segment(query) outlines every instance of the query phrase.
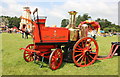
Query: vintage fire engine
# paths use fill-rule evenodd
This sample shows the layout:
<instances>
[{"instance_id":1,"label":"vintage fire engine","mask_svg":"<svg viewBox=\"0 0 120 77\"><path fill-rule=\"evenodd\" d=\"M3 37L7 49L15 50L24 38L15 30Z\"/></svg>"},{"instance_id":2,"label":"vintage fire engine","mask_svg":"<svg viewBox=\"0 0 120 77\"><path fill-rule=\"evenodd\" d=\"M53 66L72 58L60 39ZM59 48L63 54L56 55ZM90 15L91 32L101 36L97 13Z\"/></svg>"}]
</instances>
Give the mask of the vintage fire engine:
<instances>
[{"instance_id":1,"label":"vintage fire engine","mask_svg":"<svg viewBox=\"0 0 120 77\"><path fill-rule=\"evenodd\" d=\"M87 37L89 30L91 27L83 24L87 22L85 22L80 24L79 27L76 27L75 22L75 17L77 13L76 11L70 11L69 13L71 17L70 16L70 21L69 25L65 28L61 27L45 27L46 17L39 17L38 14L38 10L37 7L33 13L34 17L34 21L31 20L27 18L23 17L21 17L21 19L26 21L32 24L33 24L32 27L31 31L33 35L33 44L29 44L26 48L22 48L20 49L24 50L24 57L25 61L29 62L34 61L36 61L37 58L42 58L38 60L44 61L44 59L47 59L49 63L49 67L53 70L55 70L57 69L61 66L63 59L67 61L72 60L75 64L76 66L80 67L84 67L90 65L95 62L96 59L97 61L98 53L98 45L96 41L92 38L91 37ZM94 23L95 23L94 21L90 22L88 21L87 23L93 24L94 29L98 30L100 27L98 23L95 26ZM35 14L37 14L37 17L35 17ZM42 64L41 65L42 67Z\"/></svg>"}]
</instances>

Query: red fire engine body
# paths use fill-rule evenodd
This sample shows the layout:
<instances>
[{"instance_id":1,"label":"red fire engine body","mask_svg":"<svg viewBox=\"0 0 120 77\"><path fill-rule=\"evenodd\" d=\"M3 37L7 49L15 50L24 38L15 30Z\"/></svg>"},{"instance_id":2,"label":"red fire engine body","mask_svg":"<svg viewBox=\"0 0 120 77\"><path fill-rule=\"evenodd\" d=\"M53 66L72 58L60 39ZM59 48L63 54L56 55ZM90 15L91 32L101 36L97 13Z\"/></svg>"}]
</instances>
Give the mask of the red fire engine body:
<instances>
[{"instance_id":1,"label":"red fire engine body","mask_svg":"<svg viewBox=\"0 0 120 77\"><path fill-rule=\"evenodd\" d=\"M37 59L44 61L44 57L45 58L48 60L50 68L53 70L54 70L58 69L61 65L63 60L70 59L74 62L76 66L83 67L90 65L97 59L98 55L98 45L96 41L93 38L87 37L86 32L88 30L88 26L83 26L79 28L71 28L53 27L45 27L46 17L45 17L42 19L37 16L37 19L34 21L32 21L22 17L21 18L32 23L33 25L33 29L32 33L33 37L33 44L29 44L26 48L20 48L24 50L24 57L25 61L29 62L31 61L35 61L36 63ZM76 13L75 11L71 11L70 14L74 16ZM72 24L69 25L69 27L74 25L74 17L72 21ZM63 54L64 52L64 56ZM42 64L41 65L42 67Z\"/></svg>"}]
</instances>

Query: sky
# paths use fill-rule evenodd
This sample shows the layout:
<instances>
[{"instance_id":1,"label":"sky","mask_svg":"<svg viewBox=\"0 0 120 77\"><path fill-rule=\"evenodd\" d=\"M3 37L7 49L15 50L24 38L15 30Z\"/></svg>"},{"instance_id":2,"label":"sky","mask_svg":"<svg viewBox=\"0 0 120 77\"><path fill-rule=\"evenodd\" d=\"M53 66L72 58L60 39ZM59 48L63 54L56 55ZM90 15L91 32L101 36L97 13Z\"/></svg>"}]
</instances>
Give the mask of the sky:
<instances>
[{"instance_id":1,"label":"sky","mask_svg":"<svg viewBox=\"0 0 120 77\"><path fill-rule=\"evenodd\" d=\"M118 24L118 4L119 0L0 0L0 16L2 15L14 17L15 16L20 17L22 14L23 10L22 8L26 6L30 7L30 10L33 12L35 8L38 8L39 12L39 16L47 16L46 26L57 25L59 28L61 24L61 20L64 19L69 19L70 17L68 13L69 11L74 10L78 12L77 16L78 15L83 15L84 13L88 13L92 18L92 20L96 20L98 18L108 19L110 21L114 24Z\"/></svg>"}]
</instances>

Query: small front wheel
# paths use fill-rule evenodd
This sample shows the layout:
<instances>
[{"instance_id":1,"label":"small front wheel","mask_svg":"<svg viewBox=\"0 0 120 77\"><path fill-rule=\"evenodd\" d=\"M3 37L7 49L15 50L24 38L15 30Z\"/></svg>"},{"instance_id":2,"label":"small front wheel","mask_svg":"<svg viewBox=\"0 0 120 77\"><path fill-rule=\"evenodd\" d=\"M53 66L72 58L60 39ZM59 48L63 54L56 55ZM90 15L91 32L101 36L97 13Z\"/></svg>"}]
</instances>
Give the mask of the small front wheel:
<instances>
[{"instance_id":1,"label":"small front wheel","mask_svg":"<svg viewBox=\"0 0 120 77\"><path fill-rule=\"evenodd\" d=\"M24 52L23 56L25 61L28 62L30 62L34 60L33 56L35 55L33 53L28 51L24 51ZM30 44L25 48L28 49L33 49L34 48L34 44Z\"/></svg>"},{"instance_id":2,"label":"small front wheel","mask_svg":"<svg viewBox=\"0 0 120 77\"><path fill-rule=\"evenodd\" d=\"M52 70L56 70L57 69L61 66L63 58L62 50L61 49L58 49L54 50L51 54L49 58L49 66Z\"/></svg>"}]
</instances>

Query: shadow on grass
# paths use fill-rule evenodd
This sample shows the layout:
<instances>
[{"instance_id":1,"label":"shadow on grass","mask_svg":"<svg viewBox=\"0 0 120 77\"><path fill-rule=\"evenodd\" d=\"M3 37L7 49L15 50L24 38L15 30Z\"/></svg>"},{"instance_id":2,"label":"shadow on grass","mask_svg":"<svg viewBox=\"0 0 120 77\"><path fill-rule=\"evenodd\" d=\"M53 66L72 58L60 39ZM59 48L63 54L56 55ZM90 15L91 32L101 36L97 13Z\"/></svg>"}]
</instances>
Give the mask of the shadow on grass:
<instances>
[{"instance_id":1,"label":"shadow on grass","mask_svg":"<svg viewBox=\"0 0 120 77\"><path fill-rule=\"evenodd\" d=\"M43 62L41 61L34 62L37 66L38 64L40 68L49 68L49 61L48 60ZM68 62L64 62L64 60L61 65L58 69L60 69L64 67L64 65ZM51 70L54 71L56 70Z\"/></svg>"},{"instance_id":2,"label":"shadow on grass","mask_svg":"<svg viewBox=\"0 0 120 77\"><path fill-rule=\"evenodd\" d=\"M34 63L38 65L39 65L40 68L45 68L49 68L49 62L48 61L40 62L42 61L38 61ZM67 64L65 63L69 63L71 62L67 62L63 61L61 65L58 69L64 68L63 67ZM97 60L92 64L95 64L103 61L100 60ZM57 70L53 70L51 71L55 71ZM41 66L42 63L42 67ZM74 66L76 66L75 64ZM115 57L116 57L116 56L115 55Z\"/></svg>"},{"instance_id":3,"label":"shadow on grass","mask_svg":"<svg viewBox=\"0 0 120 77\"><path fill-rule=\"evenodd\" d=\"M99 60L97 60L92 64L102 62Z\"/></svg>"},{"instance_id":4,"label":"shadow on grass","mask_svg":"<svg viewBox=\"0 0 120 77\"><path fill-rule=\"evenodd\" d=\"M48 62L44 61L46 62L38 61L33 62L38 65L39 65L40 68L43 68L46 67L44 68L49 67L48 64Z\"/></svg>"},{"instance_id":5,"label":"shadow on grass","mask_svg":"<svg viewBox=\"0 0 120 77\"><path fill-rule=\"evenodd\" d=\"M39 65L40 68L49 68L49 63L48 62L44 62L38 61L34 63L38 65ZM58 69L60 69L64 67L65 66L67 62L65 62L63 61L61 65ZM41 65L42 63L42 67L40 67ZM53 70L51 71L55 71L57 70Z\"/></svg>"},{"instance_id":6,"label":"shadow on grass","mask_svg":"<svg viewBox=\"0 0 120 77\"><path fill-rule=\"evenodd\" d=\"M63 68L65 65L67 63L63 61L60 68Z\"/></svg>"}]
</instances>

